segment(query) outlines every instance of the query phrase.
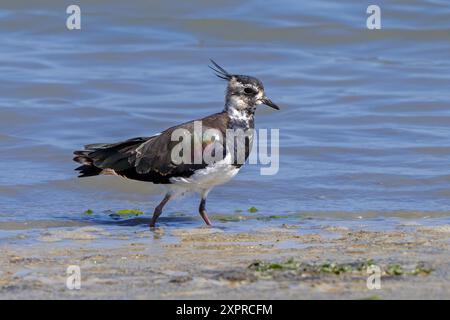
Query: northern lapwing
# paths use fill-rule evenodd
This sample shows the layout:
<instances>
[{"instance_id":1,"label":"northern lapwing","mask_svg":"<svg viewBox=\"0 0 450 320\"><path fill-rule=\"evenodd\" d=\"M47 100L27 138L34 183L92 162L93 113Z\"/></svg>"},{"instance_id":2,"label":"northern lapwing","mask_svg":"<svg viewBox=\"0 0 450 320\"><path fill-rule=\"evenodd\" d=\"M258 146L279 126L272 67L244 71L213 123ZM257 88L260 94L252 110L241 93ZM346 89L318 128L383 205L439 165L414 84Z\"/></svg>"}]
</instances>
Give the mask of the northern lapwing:
<instances>
[{"instance_id":1,"label":"northern lapwing","mask_svg":"<svg viewBox=\"0 0 450 320\"><path fill-rule=\"evenodd\" d=\"M220 78L228 82L225 99L225 105L223 111L200 119L188 122L169 128L161 133L150 137L139 137L116 143L108 144L103 143L86 145L84 150L74 152L74 160L82 165L75 169L79 172L79 177L87 177L103 174L116 175L136 180L145 181L168 186L168 190L163 199L155 209L149 226L153 228L166 203L173 197L180 193L193 192L200 194L201 198L199 209L199 213L207 225L211 225L205 207L207 195L213 187L226 183L236 175L249 155L254 137L254 115L257 106L263 104L278 110L278 106L266 97L262 82L255 77L231 74L211 60L213 66L209 66L216 74ZM218 161L206 161L202 159L198 162L187 161L183 162L174 161L172 150L180 141L174 141L173 135L178 129L195 135L195 124L200 122L203 134L208 129L214 129L225 137L229 130L241 130L246 132L244 142L236 143L231 149L225 139L220 140L216 138L206 141L202 135L200 153L208 148L213 140L222 146L222 159ZM238 162L237 151L243 145L245 156L244 162ZM194 158L195 147L188 158Z\"/></svg>"}]
</instances>

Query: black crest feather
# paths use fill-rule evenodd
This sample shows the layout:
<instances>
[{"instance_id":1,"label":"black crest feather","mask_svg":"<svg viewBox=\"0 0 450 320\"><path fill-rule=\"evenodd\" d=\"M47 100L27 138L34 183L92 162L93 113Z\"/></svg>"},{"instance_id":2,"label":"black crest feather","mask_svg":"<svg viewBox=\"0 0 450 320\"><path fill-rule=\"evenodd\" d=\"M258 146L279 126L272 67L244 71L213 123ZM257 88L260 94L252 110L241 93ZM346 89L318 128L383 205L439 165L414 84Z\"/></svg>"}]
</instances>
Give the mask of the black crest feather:
<instances>
[{"instance_id":1,"label":"black crest feather","mask_svg":"<svg viewBox=\"0 0 450 320\"><path fill-rule=\"evenodd\" d=\"M232 77L233 76L229 73L214 61L215 60L210 59L210 60L213 65L214 66L207 66L215 72L216 76L222 79L230 81Z\"/></svg>"}]
</instances>

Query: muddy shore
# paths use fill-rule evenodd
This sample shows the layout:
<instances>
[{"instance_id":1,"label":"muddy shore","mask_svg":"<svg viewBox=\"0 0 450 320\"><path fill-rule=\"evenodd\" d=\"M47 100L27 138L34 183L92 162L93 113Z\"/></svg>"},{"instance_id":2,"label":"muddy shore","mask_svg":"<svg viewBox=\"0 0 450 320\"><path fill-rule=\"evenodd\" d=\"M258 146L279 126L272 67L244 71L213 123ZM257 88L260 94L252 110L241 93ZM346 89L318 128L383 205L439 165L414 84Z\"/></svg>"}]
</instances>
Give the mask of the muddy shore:
<instances>
[{"instance_id":1,"label":"muddy shore","mask_svg":"<svg viewBox=\"0 0 450 320\"><path fill-rule=\"evenodd\" d=\"M177 299L422 299L450 299L450 226L407 226L388 231L375 231L334 227L324 227L320 233L301 233L298 225L282 224L276 227L263 228L250 232L228 232L221 229L198 227L167 231L164 227L153 231L141 230L133 232L133 237L113 234L97 226L90 226L48 231L42 234L37 242L30 245L11 244L1 245L0 268L0 299ZM81 290L70 290L66 287L67 269L68 265L79 265L81 272ZM378 266L381 271L381 289L369 290L367 286L367 268L370 264Z\"/></svg>"}]
</instances>

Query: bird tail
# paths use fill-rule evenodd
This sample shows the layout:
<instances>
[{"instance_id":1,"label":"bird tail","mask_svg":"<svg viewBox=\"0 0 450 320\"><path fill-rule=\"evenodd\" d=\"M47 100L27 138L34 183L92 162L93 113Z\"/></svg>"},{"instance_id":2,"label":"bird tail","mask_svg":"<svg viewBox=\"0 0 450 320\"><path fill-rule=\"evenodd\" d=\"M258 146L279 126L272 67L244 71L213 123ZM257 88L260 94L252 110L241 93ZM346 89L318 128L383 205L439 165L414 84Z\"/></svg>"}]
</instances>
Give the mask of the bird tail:
<instances>
[{"instance_id":1,"label":"bird tail","mask_svg":"<svg viewBox=\"0 0 450 320\"><path fill-rule=\"evenodd\" d=\"M121 175L121 171L126 171L133 168L129 159L140 145L155 137L140 137L129 139L125 141L110 144L106 143L99 143L86 145L84 150L75 151L73 160L81 164L82 165L74 170L79 171L79 177L85 177L94 176L102 174L109 175Z\"/></svg>"},{"instance_id":2,"label":"bird tail","mask_svg":"<svg viewBox=\"0 0 450 320\"><path fill-rule=\"evenodd\" d=\"M81 164L82 165L78 167L74 170L79 172L79 177L83 177L96 176L102 173L103 169L99 168L94 165L94 160L88 155L94 151L105 146L105 144L93 144L91 145L86 145L84 150L74 151L74 156L73 160Z\"/></svg>"}]
</instances>

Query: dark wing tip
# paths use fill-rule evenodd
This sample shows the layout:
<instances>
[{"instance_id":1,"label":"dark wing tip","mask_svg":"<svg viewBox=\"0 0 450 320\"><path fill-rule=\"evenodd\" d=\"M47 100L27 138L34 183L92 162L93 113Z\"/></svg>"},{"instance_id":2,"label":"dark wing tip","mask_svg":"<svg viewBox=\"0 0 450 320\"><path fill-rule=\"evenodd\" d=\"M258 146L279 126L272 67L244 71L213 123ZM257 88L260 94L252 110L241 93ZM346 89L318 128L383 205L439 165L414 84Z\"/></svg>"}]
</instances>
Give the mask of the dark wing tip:
<instances>
[{"instance_id":1,"label":"dark wing tip","mask_svg":"<svg viewBox=\"0 0 450 320\"><path fill-rule=\"evenodd\" d=\"M229 73L214 61L215 60L210 59L210 60L213 65L214 66L207 66L214 71L216 76L222 79L227 80L231 80L232 76L230 73Z\"/></svg>"}]
</instances>

